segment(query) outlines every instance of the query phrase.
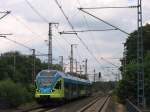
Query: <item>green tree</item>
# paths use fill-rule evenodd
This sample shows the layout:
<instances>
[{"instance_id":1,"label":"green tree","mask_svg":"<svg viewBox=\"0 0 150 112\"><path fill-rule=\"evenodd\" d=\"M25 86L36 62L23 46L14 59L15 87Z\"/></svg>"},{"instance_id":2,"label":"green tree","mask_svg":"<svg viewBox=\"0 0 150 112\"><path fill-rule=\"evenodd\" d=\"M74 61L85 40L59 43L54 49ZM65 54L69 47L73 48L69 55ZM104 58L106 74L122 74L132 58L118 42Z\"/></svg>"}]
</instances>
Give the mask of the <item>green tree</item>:
<instances>
[{"instance_id":1,"label":"green tree","mask_svg":"<svg viewBox=\"0 0 150 112\"><path fill-rule=\"evenodd\" d=\"M30 54L29 56L21 54L18 52L9 52L2 54L0 57L0 67L1 75L0 80L6 79L10 79L16 82L25 83L25 84L27 83L31 83L32 81L33 64L33 58ZM41 60L37 58L35 59L36 69L36 74L40 71L44 69L47 69L47 63L41 61ZM56 64L51 67L56 70L60 70L61 72L62 68L60 65ZM14 70L14 55L15 57L15 64L16 62L15 67L15 73Z\"/></svg>"},{"instance_id":2,"label":"green tree","mask_svg":"<svg viewBox=\"0 0 150 112\"><path fill-rule=\"evenodd\" d=\"M127 39L125 44L126 50L126 58L127 62L126 69L126 74L123 73L123 71L122 71L122 75L123 79L119 82L116 90L116 94L117 94L120 100L124 102L126 98L131 98L135 100L137 96L137 71L136 73L137 67L136 61L137 55L137 31L133 31ZM144 61L145 83L145 96L147 100L146 101L147 105L150 105L150 94L149 96L150 88L150 74L149 76L150 70L150 38L150 26L149 24L145 24L147 25L143 26L143 37L144 57ZM122 68L121 66L120 70L122 70Z\"/></svg>"},{"instance_id":3,"label":"green tree","mask_svg":"<svg viewBox=\"0 0 150 112\"><path fill-rule=\"evenodd\" d=\"M12 106L16 106L18 105L32 100L34 96L35 88L32 82L33 62L33 56L31 55L25 55L21 54L18 52L8 52L0 55L0 76L1 74L0 81L0 99L3 98L4 100L9 101ZM40 71L44 69L47 69L47 63L43 62L38 58L35 59L36 69L36 74ZM62 68L61 66L56 64L57 65L53 65L53 69L58 70L62 70ZM15 61L15 65L14 67L14 63Z\"/></svg>"},{"instance_id":4,"label":"green tree","mask_svg":"<svg viewBox=\"0 0 150 112\"><path fill-rule=\"evenodd\" d=\"M1 89L0 94L0 98L7 100L9 103L9 105L14 106L18 106L18 105L26 102L31 100L32 99L31 95L32 97L31 93L27 91L27 89L20 84L17 84L10 80L4 80L0 82L0 91Z\"/></svg>"}]
</instances>

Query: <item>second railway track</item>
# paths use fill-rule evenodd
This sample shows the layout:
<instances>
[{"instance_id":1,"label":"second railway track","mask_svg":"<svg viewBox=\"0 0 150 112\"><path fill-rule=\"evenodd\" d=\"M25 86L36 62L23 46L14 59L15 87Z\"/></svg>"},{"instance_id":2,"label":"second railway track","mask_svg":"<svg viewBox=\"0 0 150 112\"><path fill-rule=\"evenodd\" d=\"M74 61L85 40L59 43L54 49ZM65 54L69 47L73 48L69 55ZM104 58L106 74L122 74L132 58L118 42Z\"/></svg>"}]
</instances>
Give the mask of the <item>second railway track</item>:
<instances>
[{"instance_id":1,"label":"second railway track","mask_svg":"<svg viewBox=\"0 0 150 112\"><path fill-rule=\"evenodd\" d=\"M111 96L107 95L108 96L98 97L94 100L76 112L105 112L106 109L108 104L109 104L109 101Z\"/></svg>"}]
</instances>

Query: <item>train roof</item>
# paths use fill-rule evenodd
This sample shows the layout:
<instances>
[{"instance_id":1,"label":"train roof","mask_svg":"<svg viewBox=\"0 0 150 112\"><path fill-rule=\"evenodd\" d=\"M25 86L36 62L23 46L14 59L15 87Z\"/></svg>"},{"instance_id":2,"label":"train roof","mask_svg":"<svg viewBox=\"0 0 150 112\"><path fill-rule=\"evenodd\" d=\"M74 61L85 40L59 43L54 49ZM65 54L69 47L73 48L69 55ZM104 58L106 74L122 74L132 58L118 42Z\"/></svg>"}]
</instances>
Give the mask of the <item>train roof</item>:
<instances>
[{"instance_id":1,"label":"train roof","mask_svg":"<svg viewBox=\"0 0 150 112\"><path fill-rule=\"evenodd\" d=\"M43 70L39 72L37 76L43 76L47 77L48 76L52 76L57 73L57 70Z\"/></svg>"},{"instance_id":2,"label":"train roof","mask_svg":"<svg viewBox=\"0 0 150 112\"><path fill-rule=\"evenodd\" d=\"M39 73L37 76L58 76L62 77L68 82L72 82L77 83L75 82L89 83L89 84L92 83L88 80L84 79L71 75L70 74L55 70L43 70L40 72Z\"/></svg>"},{"instance_id":3,"label":"train roof","mask_svg":"<svg viewBox=\"0 0 150 112\"><path fill-rule=\"evenodd\" d=\"M58 71L58 74L65 79L67 79L69 82L69 80L72 81L70 80L77 81L78 81L86 83L90 83L90 81L85 79L80 78L69 74L67 73L65 73Z\"/></svg>"}]
</instances>

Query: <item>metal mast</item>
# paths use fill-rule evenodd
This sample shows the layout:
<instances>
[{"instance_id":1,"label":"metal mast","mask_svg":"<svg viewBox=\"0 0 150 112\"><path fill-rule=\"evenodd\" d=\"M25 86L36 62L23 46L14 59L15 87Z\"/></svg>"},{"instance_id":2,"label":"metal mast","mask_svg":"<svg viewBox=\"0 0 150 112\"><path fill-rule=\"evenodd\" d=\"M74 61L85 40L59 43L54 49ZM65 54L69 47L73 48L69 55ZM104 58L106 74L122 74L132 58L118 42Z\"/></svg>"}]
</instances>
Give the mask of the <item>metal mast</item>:
<instances>
[{"instance_id":1,"label":"metal mast","mask_svg":"<svg viewBox=\"0 0 150 112\"><path fill-rule=\"evenodd\" d=\"M76 59L76 75L78 72L78 63Z\"/></svg>"},{"instance_id":2,"label":"metal mast","mask_svg":"<svg viewBox=\"0 0 150 112\"><path fill-rule=\"evenodd\" d=\"M71 51L70 64L70 72L73 72L73 44L71 44Z\"/></svg>"},{"instance_id":3,"label":"metal mast","mask_svg":"<svg viewBox=\"0 0 150 112\"><path fill-rule=\"evenodd\" d=\"M64 64L63 66L63 56L59 56L60 58L60 66L62 67L62 71L64 67L63 68Z\"/></svg>"},{"instance_id":4,"label":"metal mast","mask_svg":"<svg viewBox=\"0 0 150 112\"><path fill-rule=\"evenodd\" d=\"M35 70L35 49L32 49L33 53L32 56L33 54L33 66L32 64L33 68L32 75L32 80L34 84L35 73L36 75Z\"/></svg>"},{"instance_id":5,"label":"metal mast","mask_svg":"<svg viewBox=\"0 0 150 112\"><path fill-rule=\"evenodd\" d=\"M78 44L71 44L71 50L70 63L70 71L72 74L73 70L73 59L74 61L73 54L73 46Z\"/></svg>"},{"instance_id":6,"label":"metal mast","mask_svg":"<svg viewBox=\"0 0 150 112\"><path fill-rule=\"evenodd\" d=\"M138 17L138 28L137 43L137 100L138 106L143 107L144 107L145 102L144 97L144 71L143 56L143 42L142 27L142 4L141 0L138 0L138 5L137 3L138 9L137 7Z\"/></svg>"},{"instance_id":7,"label":"metal mast","mask_svg":"<svg viewBox=\"0 0 150 112\"><path fill-rule=\"evenodd\" d=\"M94 81L95 83L96 81L96 73L95 72L96 72L94 68Z\"/></svg>"},{"instance_id":8,"label":"metal mast","mask_svg":"<svg viewBox=\"0 0 150 112\"><path fill-rule=\"evenodd\" d=\"M87 73L87 59L85 59L85 74L86 78L88 78Z\"/></svg>"},{"instance_id":9,"label":"metal mast","mask_svg":"<svg viewBox=\"0 0 150 112\"><path fill-rule=\"evenodd\" d=\"M48 48L48 70L52 69L52 25L55 24L59 24L57 23L49 23L49 34L47 35L49 35Z\"/></svg>"},{"instance_id":10,"label":"metal mast","mask_svg":"<svg viewBox=\"0 0 150 112\"><path fill-rule=\"evenodd\" d=\"M49 37L48 50L48 70L52 69L52 23L49 23Z\"/></svg>"},{"instance_id":11,"label":"metal mast","mask_svg":"<svg viewBox=\"0 0 150 112\"><path fill-rule=\"evenodd\" d=\"M82 74L82 65L80 65L80 78Z\"/></svg>"}]
</instances>

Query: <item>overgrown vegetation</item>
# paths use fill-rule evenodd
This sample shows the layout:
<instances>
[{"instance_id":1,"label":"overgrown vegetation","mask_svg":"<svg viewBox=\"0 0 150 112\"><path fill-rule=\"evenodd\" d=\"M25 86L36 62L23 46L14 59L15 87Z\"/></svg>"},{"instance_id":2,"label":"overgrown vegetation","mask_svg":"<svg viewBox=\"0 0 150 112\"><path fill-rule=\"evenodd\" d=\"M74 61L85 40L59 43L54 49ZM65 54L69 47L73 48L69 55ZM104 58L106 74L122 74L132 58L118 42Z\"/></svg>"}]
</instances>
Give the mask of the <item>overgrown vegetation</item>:
<instances>
[{"instance_id":1,"label":"overgrown vegetation","mask_svg":"<svg viewBox=\"0 0 150 112\"><path fill-rule=\"evenodd\" d=\"M131 35L127 38L125 45L127 51L126 52L126 57L125 57L127 61L126 62L126 73L123 73L123 58L122 61L122 67L120 68L122 72L122 76L123 78L122 80L118 82L118 87L117 85L116 93L118 97L121 102L125 102L125 99L128 98L132 100L132 101L136 103L137 93L137 71L136 73L137 68L136 59L137 55L136 50L137 52L137 31L132 32L134 33L129 34ZM145 94L146 102L147 106L150 106L150 94L149 96L150 90L150 56L150 26L148 23L147 25L143 27L143 31L144 45L144 63L145 81Z\"/></svg>"},{"instance_id":2,"label":"overgrown vegetation","mask_svg":"<svg viewBox=\"0 0 150 112\"><path fill-rule=\"evenodd\" d=\"M0 76L0 102L4 101L9 103L9 106L17 106L24 103L28 102L33 101L34 97L34 86L32 81L33 63L33 59L32 55L27 56L27 55L20 54L19 52L7 52L9 53L5 53L0 56ZM43 69L47 69L47 63L41 61L41 60L37 58L35 59L36 67L36 74ZM61 70L62 68L58 65L53 65L53 69Z\"/></svg>"},{"instance_id":3,"label":"overgrown vegetation","mask_svg":"<svg viewBox=\"0 0 150 112\"><path fill-rule=\"evenodd\" d=\"M29 92L26 87L20 84L16 83L15 83L11 80L4 80L0 82L0 88L1 92L0 93L0 97L6 100L11 104L9 105L16 106L18 105L32 100L32 93Z\"/></svg>"}]
</instances>

